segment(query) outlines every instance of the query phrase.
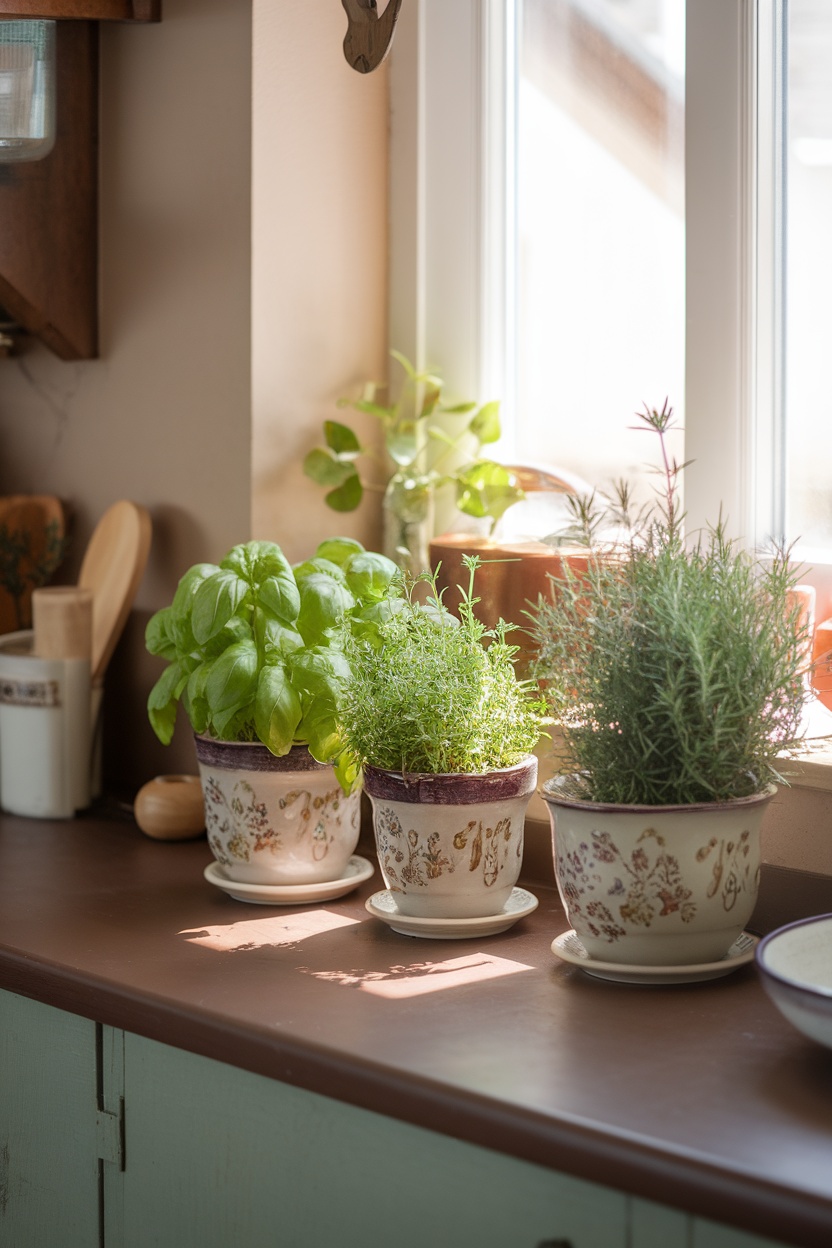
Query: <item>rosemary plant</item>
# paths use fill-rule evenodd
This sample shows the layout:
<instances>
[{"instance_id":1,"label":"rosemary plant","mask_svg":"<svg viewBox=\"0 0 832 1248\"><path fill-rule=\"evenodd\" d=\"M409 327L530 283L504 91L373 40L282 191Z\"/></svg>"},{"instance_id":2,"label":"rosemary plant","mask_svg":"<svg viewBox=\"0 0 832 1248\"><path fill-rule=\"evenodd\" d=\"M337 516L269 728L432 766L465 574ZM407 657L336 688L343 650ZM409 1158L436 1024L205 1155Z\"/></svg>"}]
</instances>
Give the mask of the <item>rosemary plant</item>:
<instances>
[{"instance_id":1,"label":"rosemary plant","mask_svg":"<svg viewBox=\"0 0 832 1248\"><path fill-rule=\"evenodd\" d=\"M462 599L458 619L442 605L435 574L425 574L412 583L402 605L363 637L346 636L345 648L351 672L340 711L345 742L365 765L408 774L479 774L514 765L533 749L541 734L545 706L534 682L518 679L513 661L518 648L507 643L506 635L513 626L501 621L490 631L475 616L474 578L479 561L476 556L464 559L470 574L468 589L460 588ZM420 581L427 581L431 594L426 603L417 602L413 590Z\"/></svg>"},{"instance_id":2,"label":"rosemary plant","mask_svg":"<svg viewBox=\"0 0 832 1248\"><path fill-rule=\"evenodd\" d=\"M796 575L783 549L766 558L755 557L727 538L722 522L686 545L676 486L681 466L668 458L664 437L672 422L672 410L666 407L639 415L645 426L659 436L663 460L660 499L623 541L607 546L598 543L585 576L567 576L550 599L541 597L530 617L538 655L533 670L543 682L551 709L563 732L559 769L577 775L579 796L598 802L657 805L721 801L756 793L781 776L777 759L797 739L806 692L808 630L795 589ZM612 518L620 526L620 507Z\"/></svg>"}]
</instances>

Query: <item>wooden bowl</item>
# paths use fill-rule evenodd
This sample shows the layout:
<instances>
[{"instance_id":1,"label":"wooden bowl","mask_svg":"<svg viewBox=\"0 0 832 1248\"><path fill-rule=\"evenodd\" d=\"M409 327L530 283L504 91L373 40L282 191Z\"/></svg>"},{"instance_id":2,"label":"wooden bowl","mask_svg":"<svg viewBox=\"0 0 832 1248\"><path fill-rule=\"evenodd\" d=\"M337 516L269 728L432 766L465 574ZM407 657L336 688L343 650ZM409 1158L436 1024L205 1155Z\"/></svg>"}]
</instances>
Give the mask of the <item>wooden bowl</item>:
<instances>
[{"instance_id":1,"label":"wooden bowl","mask_svg":"<svg viewBox=\"0 0 832 1248\"><path fill-rule=\"evenodd\" d=\"M194 775L159 775L144 785L139 791L134 802L134 815L141 830L152 839L167 841L193 840L205 832L204 802L200 778Z\"/></svg>"}]
</instances>

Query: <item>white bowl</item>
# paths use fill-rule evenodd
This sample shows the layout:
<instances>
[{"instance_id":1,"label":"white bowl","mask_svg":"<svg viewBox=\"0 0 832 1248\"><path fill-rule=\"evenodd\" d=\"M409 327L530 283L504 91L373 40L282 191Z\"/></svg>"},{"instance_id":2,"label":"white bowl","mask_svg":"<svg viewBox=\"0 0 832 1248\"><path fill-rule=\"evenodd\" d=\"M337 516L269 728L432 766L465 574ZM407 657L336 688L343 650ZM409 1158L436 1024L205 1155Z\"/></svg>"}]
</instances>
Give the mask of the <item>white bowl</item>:
<instances>
[{"instance_id":1,"label":"white bowl","mask_svg":"<svg viewBox=\"0 0 832 1248\"><path fill-rule=\"evenodd\" d=\"M779 1011L803 1034L832 1049L832 913L799 921L777 929L764 938L757 947L755 958L766 990Z\"/></svg>"}]
</instances>

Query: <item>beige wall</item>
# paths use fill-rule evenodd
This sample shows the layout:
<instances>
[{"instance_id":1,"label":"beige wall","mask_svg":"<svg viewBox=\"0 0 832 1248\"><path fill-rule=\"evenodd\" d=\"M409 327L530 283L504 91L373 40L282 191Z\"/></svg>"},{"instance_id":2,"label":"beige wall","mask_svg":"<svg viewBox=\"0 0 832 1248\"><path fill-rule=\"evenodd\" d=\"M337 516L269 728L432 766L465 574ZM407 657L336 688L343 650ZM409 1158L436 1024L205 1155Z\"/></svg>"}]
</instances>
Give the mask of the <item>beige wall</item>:
<instances>
[{"instance_id":1,"label":"beige wall","mask_svg":"<svg viewBox=\"0 0 832 1248\"><path fill-rule=\"evenodd\" d=\"M341 49L347 23L342 5L332 0L308 0L293 4L254 0L253 251L253 482L252 523L254 536L278 541L292 560L305 557L323 537L344 531L373 546L380 542L378 507L367 501L358 512L339 516L323 504L323 491L303 476L301 465L305 453L320 442L323 420L340 418L335 403L340 395L357 395L364 379L383 377L386 371L387 150L388 102L387 65L370 75L360 75L348 67ZM362 437L371 438L374 430L364 425Z\"/></svg>"},{"instance_id":2,"label":"beige wall","mask_svg":"<svg viewBox=\"0 0 832 1248\"><path fill-rule=\"evenodd\" d=\"M164 20L157 26L103 25L101 45L101 359L77 364L61 362L34 343L15 359L0 362L0 493L49 492L66 500L76 513L74 544L61 578L74 576L93 525L112 501L127 496L149 507L155 528L150 563L127 631L108 675L105 703L105 781L129 793L158 771L195 770L190 733L182 722L170 750L158 745L147 724L144 703L160 666L143 652L143 627L150 612L169 601L179 575L195 560L220 558L231 545L254 535L282 541L293 559L334 526L316 487L301 476L299 462L338 393L384 361L386 80L363 80L347 67L339 49L346 23L341 6L331 0L306 0L296 5L255 0L255 76L260 88L252 107L252 5L243 0L164 0ZM256 142L252 180L252 115ZM362 519L350 531L368 531Z\"/></svg>"}]
</instances>

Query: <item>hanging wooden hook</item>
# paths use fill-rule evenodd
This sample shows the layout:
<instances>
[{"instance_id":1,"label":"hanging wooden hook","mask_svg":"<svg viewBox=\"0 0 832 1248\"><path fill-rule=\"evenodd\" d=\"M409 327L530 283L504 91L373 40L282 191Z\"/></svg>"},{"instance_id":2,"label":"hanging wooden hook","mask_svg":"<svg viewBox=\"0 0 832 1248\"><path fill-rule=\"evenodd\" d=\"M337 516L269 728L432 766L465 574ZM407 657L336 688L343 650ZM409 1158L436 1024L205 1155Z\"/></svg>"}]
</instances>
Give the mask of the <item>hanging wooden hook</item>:
<instances>
[{"instance_id":1,"label":"hanging wooden hook","mask_svg":"<svg viewBox=\"0 0 832 1248\"><path fill-rule=\"evenodd\" d=\"M378 13L376 0L341 0L348 17L348 30L343 44L346 61L359 73L369 73L380 65L390 50L395 26L402 0L390 0L380 17Z\"/></svg>"}]
</instances>

